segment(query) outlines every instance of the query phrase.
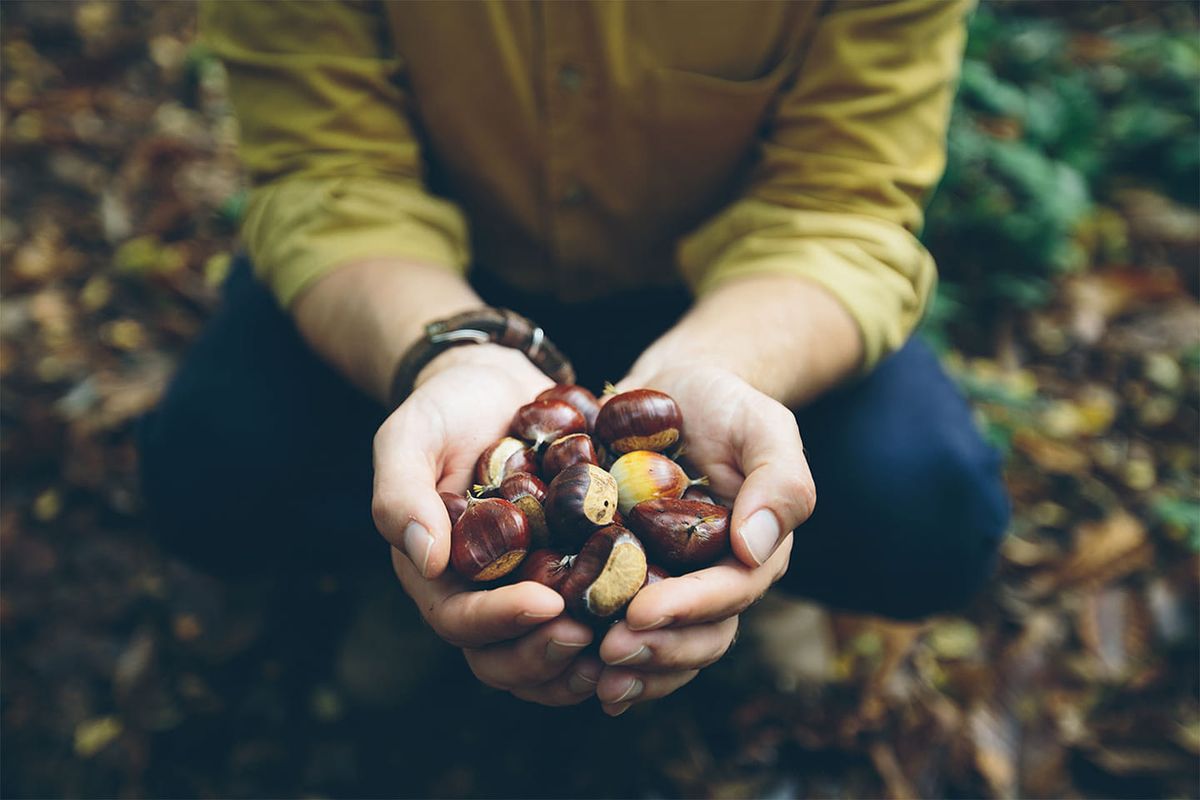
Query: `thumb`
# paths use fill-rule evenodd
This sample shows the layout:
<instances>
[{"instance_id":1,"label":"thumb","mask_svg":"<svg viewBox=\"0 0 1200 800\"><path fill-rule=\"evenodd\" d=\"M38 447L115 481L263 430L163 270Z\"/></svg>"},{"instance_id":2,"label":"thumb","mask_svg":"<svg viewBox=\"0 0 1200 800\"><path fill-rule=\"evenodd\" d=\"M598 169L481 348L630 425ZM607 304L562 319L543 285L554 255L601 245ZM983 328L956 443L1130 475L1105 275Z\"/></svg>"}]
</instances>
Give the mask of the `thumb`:
<instances>
[{"instance_id":1,"label":"thumb","mask_svg":"<svg viewBox=\"0 0 1200 800\"><path fill-rule=\"evenodd\" d=\"M375 473L372 508L374 522L381 535L392 545L406 555L423 577L434 578L442 574L448 564L450 549L450 526L449 515L437 490L438 448L430 439L428 428L406 426L401 419L388 429L381 429L375 444Z\"/></svg>"},{"instance_id":2,"label":"thumb","mask_svg":"<svg viewBox=\"0 0 1200 800\"><path fill-rule=\"evenodd\" d=\"M811 515L816 499L815 488L794 416L783 406L771 401L772 407L767 409L748 408L743 411L741 422L740 450L736 453L745 480L736 497L731 522L731 547L736 556L747 565L756 567L765 563L786 536Z\"/></svg>"}]
</instances>

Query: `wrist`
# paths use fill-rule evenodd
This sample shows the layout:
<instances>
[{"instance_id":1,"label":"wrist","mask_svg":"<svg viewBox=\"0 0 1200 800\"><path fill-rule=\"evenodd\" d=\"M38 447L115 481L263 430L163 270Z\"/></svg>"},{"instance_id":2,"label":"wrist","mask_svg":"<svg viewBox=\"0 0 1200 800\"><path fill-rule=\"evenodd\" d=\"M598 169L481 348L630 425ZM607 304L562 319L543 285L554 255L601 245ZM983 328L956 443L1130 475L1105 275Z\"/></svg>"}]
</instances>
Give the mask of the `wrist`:
<instances>
[{"instance_id":1,"label":"wrist","mask_svg":"<svg viewBox=\"0 0 1200 800\"><path fill-rule=\"evenodd\" d=\"M524 354L517 350L493 343L481 343L452 348L437 355L418 373L413 385L414 390L442 373L459 369L480 369L499 370L518 380L551 385L552 381L537 369Z\"/></svg>"}]
</instances>

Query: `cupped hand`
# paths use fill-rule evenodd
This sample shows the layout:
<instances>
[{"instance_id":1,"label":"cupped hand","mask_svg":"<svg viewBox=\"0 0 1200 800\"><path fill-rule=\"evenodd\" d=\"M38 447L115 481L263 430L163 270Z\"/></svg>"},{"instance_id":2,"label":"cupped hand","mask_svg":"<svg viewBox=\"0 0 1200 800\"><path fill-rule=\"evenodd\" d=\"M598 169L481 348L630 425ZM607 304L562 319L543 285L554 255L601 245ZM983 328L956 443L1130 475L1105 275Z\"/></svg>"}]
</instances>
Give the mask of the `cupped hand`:
<instances>
[{"instance_id":1,"label":"cupped hand","mask_svg":"<svg viewBox=\"0 0 1200 800\"><path fill-rule=\"evenodd\" d=\"M451 523L438 491L464 493L471 483L476 459L486 447L505 434L516 410L552 384L521 353L489 344L448 351L423 370L410 397L393 412L377 432L374 443L375 480L372 510L377 529L392 546L392 563L398 578L436 634L462 649L473 672L485 684L506 690L523 699L555 706L579 702L593 694L602 666L594 656L580 656L593 637L589 628L563 615L563 600L555 591L530 581L483 591L448 570Z\"/></svg>"},{"instance_id":2,"label":"cupped hand","mask_svg":"<svg viewBox=\"0 0 1200 800\"><path fill-rule=\"evenodd\" d=\"M670 394L682 409L685 433L685 459L693 473L707 475L714 494L734 501L730 524L732 555L712 567L653 584L639 593L627 609L625 620L608 631L598 651L605 664L596 693L608 714L620 714L633 703L665 696L693 679L700 669L720 659L735 639L739 614L759 599L786 571L792 544L791 531L809 517L815 504L815 489L793 413L728 370L709 367L680 368L649 374L634 374L618 385L618 391L647 386Z\"/></svg>"}]
</instances>

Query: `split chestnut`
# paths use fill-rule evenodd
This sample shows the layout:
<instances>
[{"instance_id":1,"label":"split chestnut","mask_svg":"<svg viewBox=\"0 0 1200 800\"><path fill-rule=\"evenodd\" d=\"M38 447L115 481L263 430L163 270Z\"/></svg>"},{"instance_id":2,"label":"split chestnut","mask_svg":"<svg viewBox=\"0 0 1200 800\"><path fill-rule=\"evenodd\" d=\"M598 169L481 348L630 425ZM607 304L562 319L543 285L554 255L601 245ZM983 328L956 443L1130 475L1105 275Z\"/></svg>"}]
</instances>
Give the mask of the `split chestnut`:
<instances>
[{"instance_id":1,"label":"split chestnut","mask_svg":"<svg viewBox=\"0 0 1200 800\"><path fill-rule=\"evenodd\" d=\"M597 528L610 524L617 509L618 499L617 483L613 476L596 465L581 463L566 468L556 476L549 486L545 504L546 518L556 545L571 551L580 546Z\"/></svg>"},{"instance_id":2,"label":"split chestnut","mask_svg":"<svg viewBox=\"0 0 1200 800\"><path fill-rule=\"evenodd\" d=\"M645 552L640 542L629 530L610 524L591 535L576 557L566 577L559 586L569 611L578 618L585 620L607 620L621 612L646 581L647 565Z\"/></svg>"},{"instance_id":3,"label":"split chestnut","mask_svg":"<svg viewBox=\"0 0 1200 800\"><path fill-rule=\"evenodd\" d=\"M477 461L475 470L476 494L482 494L498 488L503 479L514 472L524 472L535 473L538 467L536 453L521 440L511 437L504 437L485 449Z\"/></svg>"}]
</instances>

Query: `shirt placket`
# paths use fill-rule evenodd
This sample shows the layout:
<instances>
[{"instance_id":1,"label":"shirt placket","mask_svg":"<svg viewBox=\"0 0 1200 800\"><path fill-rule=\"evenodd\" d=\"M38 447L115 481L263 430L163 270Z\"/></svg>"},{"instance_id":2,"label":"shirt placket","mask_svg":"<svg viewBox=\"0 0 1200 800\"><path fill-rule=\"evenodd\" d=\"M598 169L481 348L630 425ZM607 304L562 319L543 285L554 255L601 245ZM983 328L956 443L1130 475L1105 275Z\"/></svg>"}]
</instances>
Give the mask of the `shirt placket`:
<instances>
[{"instance_id":1,"label":"shirt placket","mask_svg":"<svg viewBox=\"0 0 1200 800\"><path fill-rule=\"evenodd\" d=\"M545 98L546 156L544 176L548 210L548 241L554 263L555 279L560 296L577 296L588 277L583 272L586 221L590 200L579 160L585 149L579 145L587 134L585 121L591 76L585 54L585 24L583 4L560 2L538 4L543 20L545 50L542 91Z\"/></svg>"}]
</instances>

